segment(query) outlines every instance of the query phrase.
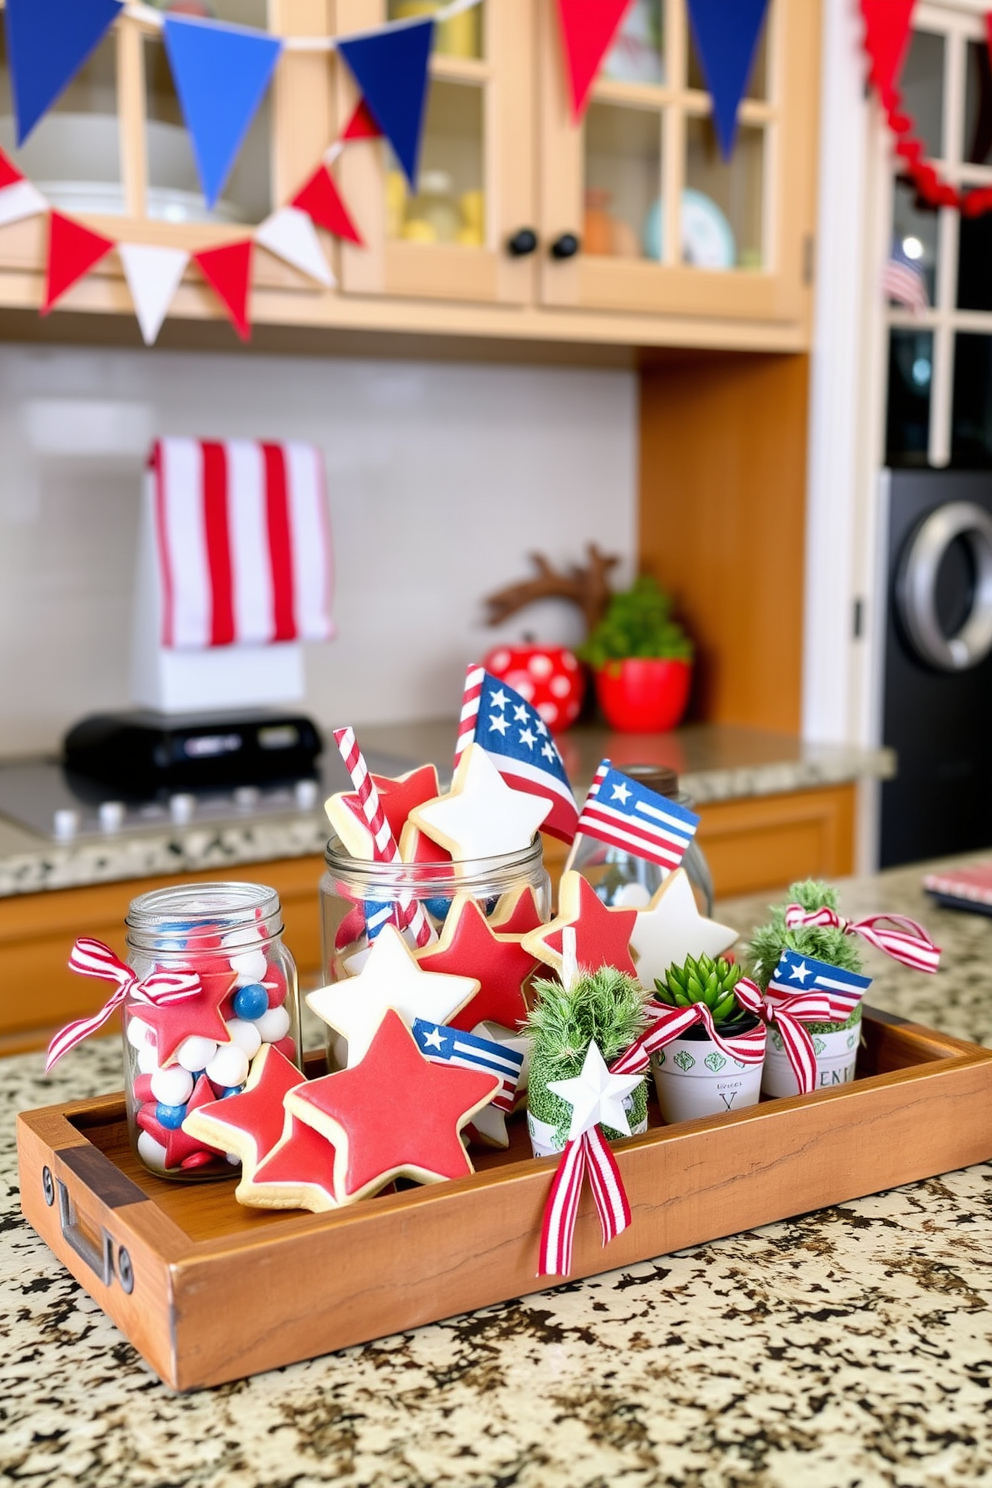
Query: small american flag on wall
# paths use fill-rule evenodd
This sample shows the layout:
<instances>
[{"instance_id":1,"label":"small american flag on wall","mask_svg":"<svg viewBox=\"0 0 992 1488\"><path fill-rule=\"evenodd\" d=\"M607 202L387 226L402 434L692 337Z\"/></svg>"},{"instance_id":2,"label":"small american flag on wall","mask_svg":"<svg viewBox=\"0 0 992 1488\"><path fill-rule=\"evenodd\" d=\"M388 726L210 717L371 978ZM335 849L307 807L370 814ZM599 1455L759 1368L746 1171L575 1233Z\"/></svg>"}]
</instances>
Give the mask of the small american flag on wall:
<instances>
[{"instance_id":1,"label":"small american flag on wall","mask_svg":"<svg viewBox=\"0 0 992 1488\"><path fill-rule=\"evenodd\" d=\"M920 260L909 258L901 244L897 242L893 247L892 253L884 268L882 276L882 290L887 299L913 310L918 313L929 308L930 303L924 270Z\"/></svg>"}]
</instances>

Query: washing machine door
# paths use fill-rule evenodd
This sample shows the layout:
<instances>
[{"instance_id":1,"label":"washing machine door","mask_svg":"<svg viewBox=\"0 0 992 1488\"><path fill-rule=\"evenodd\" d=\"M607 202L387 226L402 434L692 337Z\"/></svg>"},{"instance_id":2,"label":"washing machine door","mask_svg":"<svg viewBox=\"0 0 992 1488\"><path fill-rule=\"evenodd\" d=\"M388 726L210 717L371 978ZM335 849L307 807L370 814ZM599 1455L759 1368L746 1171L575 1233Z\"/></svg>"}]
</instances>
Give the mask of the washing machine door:
<instances>
[{"instance_id":1,"label":"washing machine door","mask_svg":"<svg viewBox=\"0 0 992 1488\"><path fill-rule=\"evenodd\" d=\"M901 560L896 581L896 597L899 612L908 640L919 658L940 671L957 672L977 666L992 650L992 515L973 502L961 501L944 504L929 514L911 536ZM938 615L937 586L941 565L950 548L959 538L967 545L974 576L971 608L955 634L947 637Z\"/></svg>"}]
</instances>

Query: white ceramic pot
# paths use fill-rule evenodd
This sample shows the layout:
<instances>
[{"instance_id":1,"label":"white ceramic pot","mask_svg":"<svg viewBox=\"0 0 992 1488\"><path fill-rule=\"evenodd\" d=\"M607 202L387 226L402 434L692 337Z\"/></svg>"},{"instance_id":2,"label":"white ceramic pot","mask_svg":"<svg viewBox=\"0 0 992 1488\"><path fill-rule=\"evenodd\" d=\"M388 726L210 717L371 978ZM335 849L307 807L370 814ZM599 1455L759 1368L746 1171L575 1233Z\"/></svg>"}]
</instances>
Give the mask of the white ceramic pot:
<instances>
[{"instance_id":1,"label":"white ceramic pot","mask_svg":"<svg viewBox=\"0 0 992 1488\"><path fill-rule=\"evenodd\" d=\"M652 1057L652 1067L659 1104L666 1124L672 1124L741 1109L757 1104L761 1090L762 1066L742 1063L725 1055L711 1039L701 1040L675 1039Z\"/></svg>"},{"instance_id":2,"label":"white ceramic pot","mask_svg":"<svg viewBox=\"0 0 992 1488\"><path fill-rule=\"evenodd\" d=\"M812 1034L816 1059L816 1089L827 1088L854 1080L861 1029L860 1018L854 1025L830 1032ZM798 1080L788 1060L781 1037L774 1026L769 1029L762 1087L762 1093L775 1098L799 1094Z\"/></svg>"},{"instance_id":3,"label":"white ceramic pot","mask_svg":"<svg viewBox=\"0 0 992 1488\"><path fill-rule=\"evenodd\" d=\"M542 1157L559 1154L565 1145L559 1140L554 1126L540 1120L528 1111L528 1128L534 1156ZM647 1117L631 1127L631 1135L641 1134L647 1130ZM629 1111L630 1096L624 1102L624 1107Z\"/></svg>"}]
</instances>

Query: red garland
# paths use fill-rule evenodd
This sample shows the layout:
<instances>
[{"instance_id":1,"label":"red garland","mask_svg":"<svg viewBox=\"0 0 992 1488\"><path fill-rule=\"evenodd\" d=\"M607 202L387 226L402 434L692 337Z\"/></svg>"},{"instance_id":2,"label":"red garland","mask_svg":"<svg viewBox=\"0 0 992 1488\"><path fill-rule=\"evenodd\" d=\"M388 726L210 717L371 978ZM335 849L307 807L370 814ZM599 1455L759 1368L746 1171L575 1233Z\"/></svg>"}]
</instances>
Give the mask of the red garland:
<instances>
[{"instance_id":1,"label":"red garland","mask_svg":"<svg viewBox=\"0 0 992 1488\"><path fill-rule=\"evenodd\" d=\"M891 37L880 37L876 29L878 19L874 12L873 0L861 0L862 15L865 22L865 50L872 64L870 76L886 114L889 127L895 137L895 151L905 165L905 173L913 182L920 197L932 207L955 207L966 217L976 217L992 210L992 187L977 188L965 193L947 181L925 157L925 148L917 134L915 121L903 106L903 95L893 82L903 50L900 44L890 48ZM992 11L986 14L989 48L992 53ZM912 7L911 1L905 20L907 35Z\"/></svg>"}]
</instances>

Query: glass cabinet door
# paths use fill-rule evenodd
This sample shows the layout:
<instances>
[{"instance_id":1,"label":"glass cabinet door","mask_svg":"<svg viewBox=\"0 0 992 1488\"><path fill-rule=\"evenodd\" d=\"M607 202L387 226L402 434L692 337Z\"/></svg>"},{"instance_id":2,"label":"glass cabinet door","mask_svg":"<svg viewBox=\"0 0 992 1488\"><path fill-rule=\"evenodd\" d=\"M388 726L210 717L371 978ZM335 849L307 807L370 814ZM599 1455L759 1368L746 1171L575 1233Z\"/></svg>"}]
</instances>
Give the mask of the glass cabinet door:
<instances>
[{"instance_id":1,"label":"glass cabinet door","mask_svg":"<svg viewBox=\"0 0 992 1488\"><path fill-rule=\"evenodd\" d=\"M346 291L456 300L523 303L534 296L531 254L513 252L506 244L534 226L534 164L531 54L531 0L484 0L479 6L438 24L435 33L418 179L413 192L387 143L378 141L349 146L338 165L338 179L367 247L341 246L341 283ZM441 0L338 0L338 28L344 32L437 11ZM343 125L357 98L347 78L343 78L340 105Z\"/></svg>"},{"instance_id":2,"label":"glass cabinet door","mask_svg":"<svg viewBox=\"0 0 992 1488\"><path fill-rule=\"evenodd\" d=\"M739 120L737 139L730 160L722 158L712 120L712 105L690 35L686 0L635 0L595 82L583 122L577 127L570 122L564 80L548 60L557 42L553 17L544 17L542 85L542 238L550 251L542 255L541 292L544 303L626 311L790 319L802 315L811 244L806 244L813 207L811 183L802 181L803 153L808 147L815 79L807 77L816 59L815 9L803 0L771 0ZM568 256L569 236L579 241L579 251Z\"/></svg>"}]
</instances>

